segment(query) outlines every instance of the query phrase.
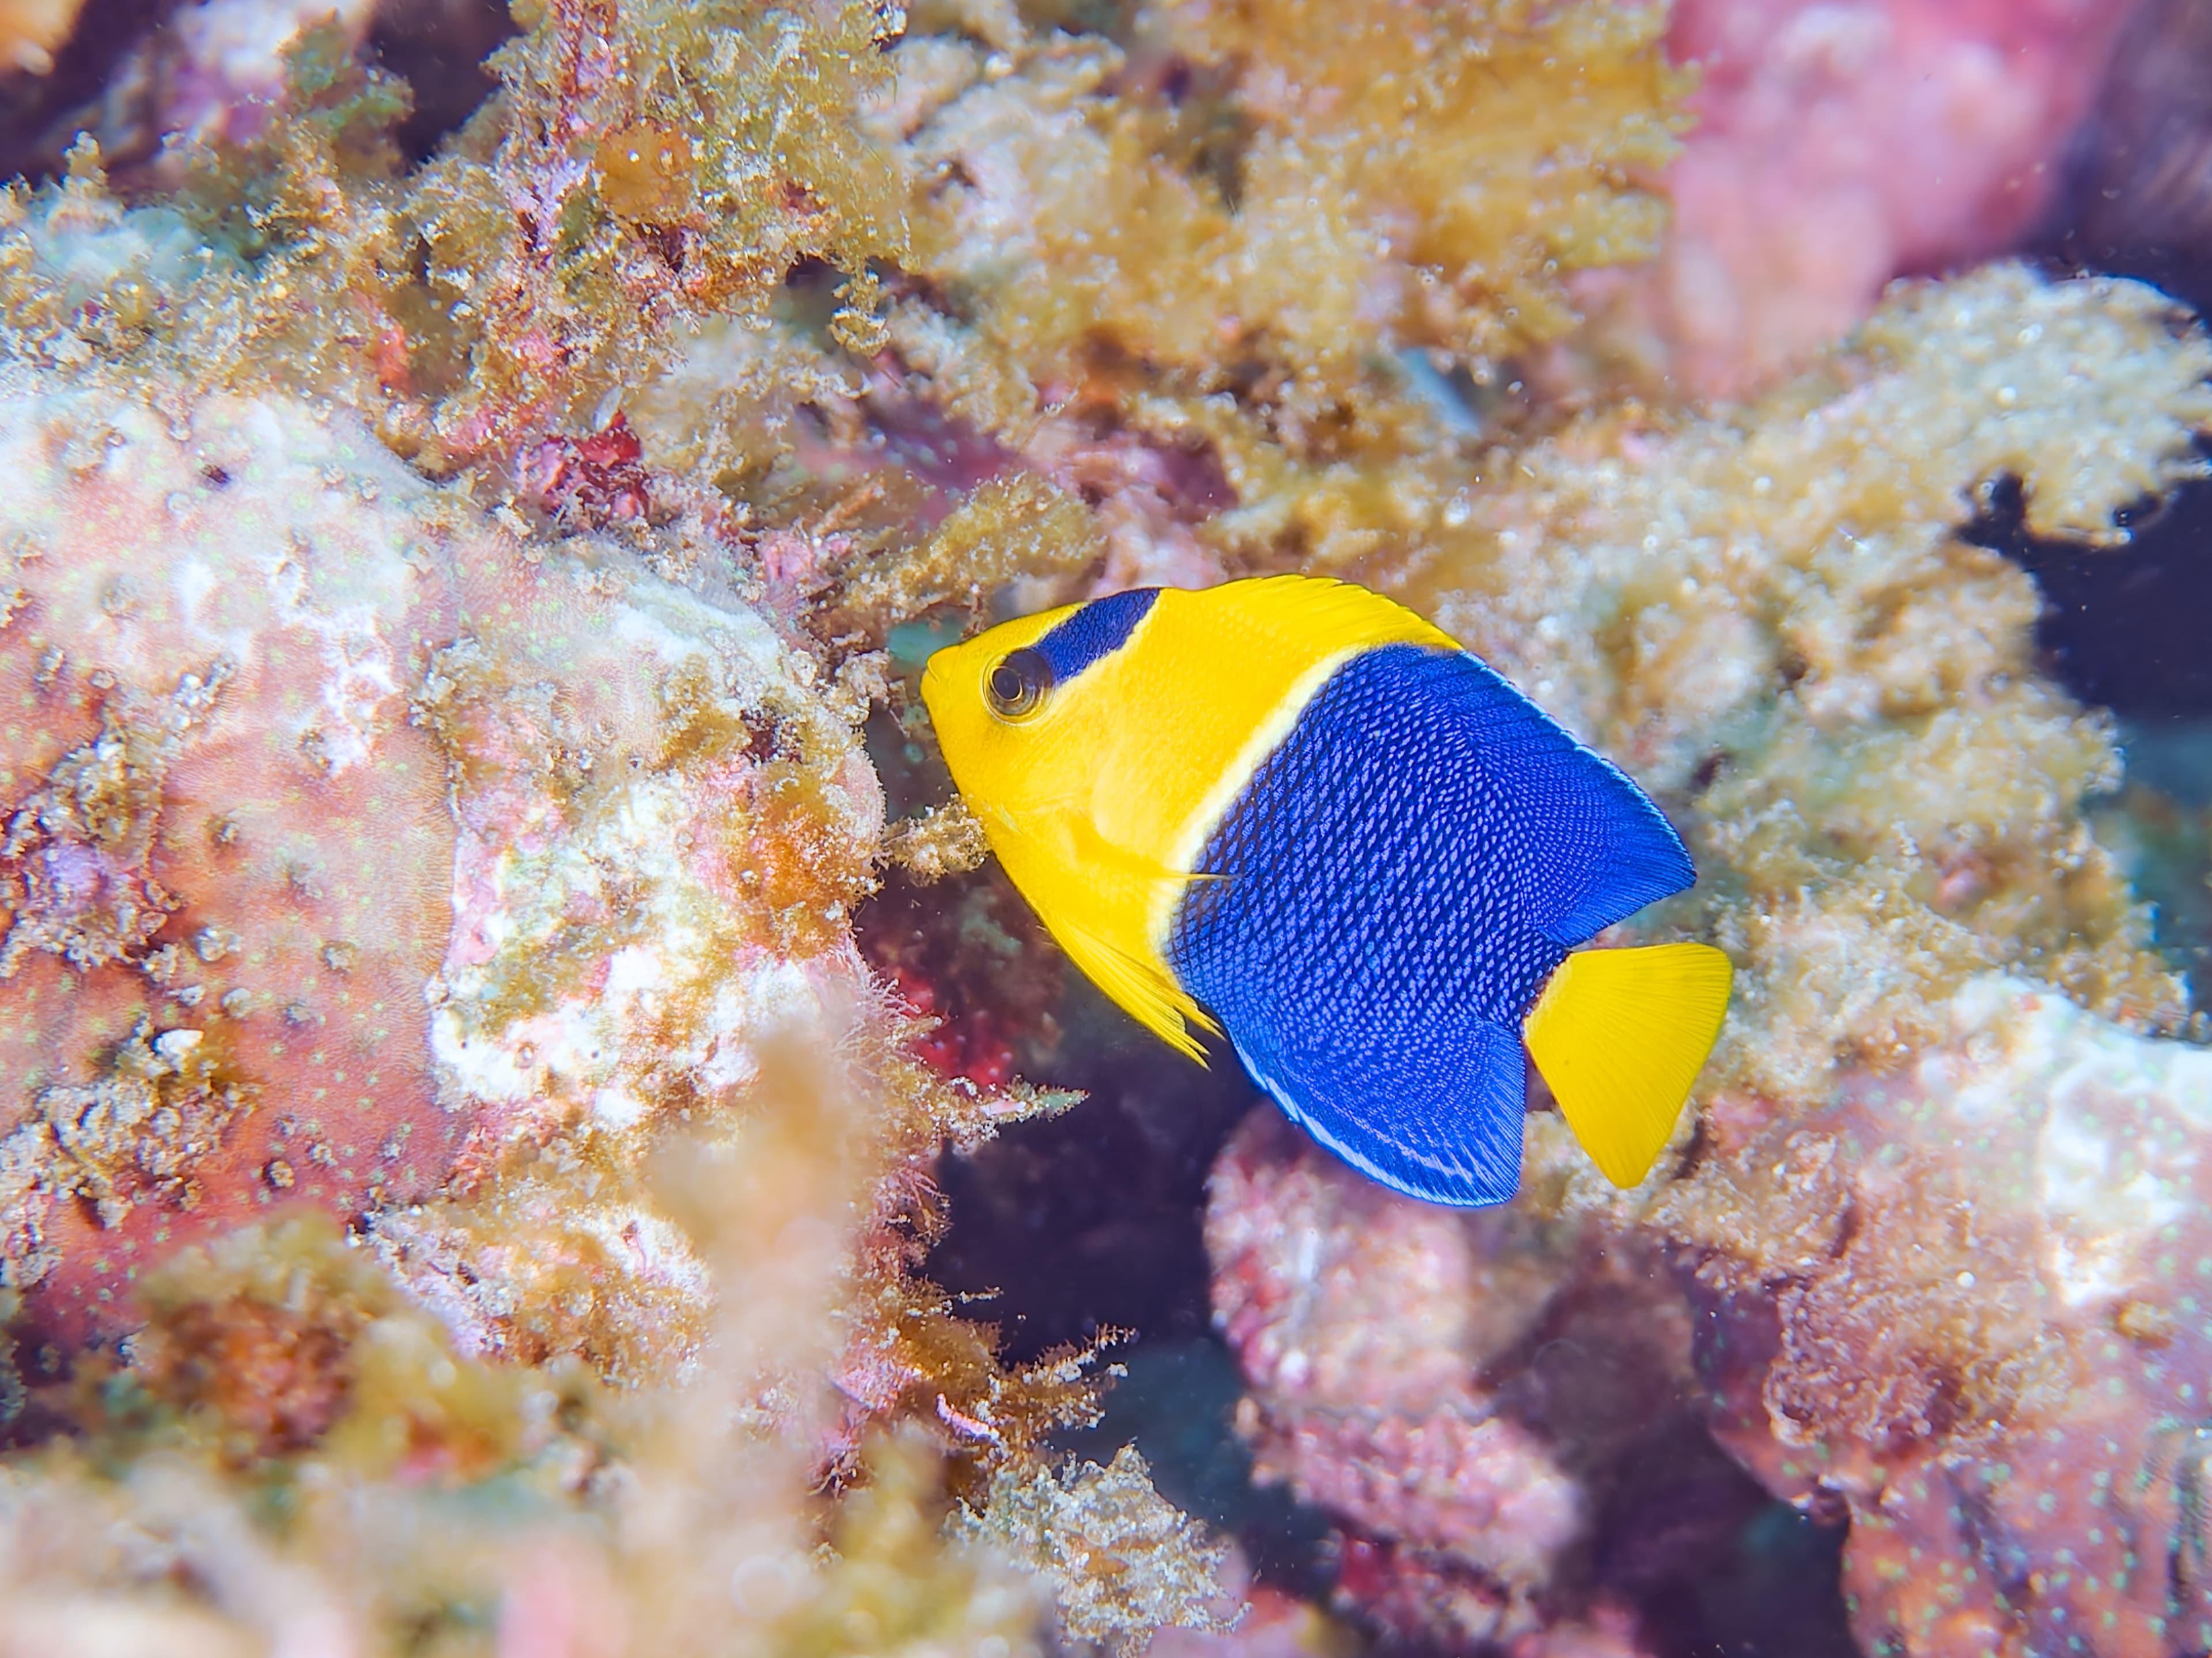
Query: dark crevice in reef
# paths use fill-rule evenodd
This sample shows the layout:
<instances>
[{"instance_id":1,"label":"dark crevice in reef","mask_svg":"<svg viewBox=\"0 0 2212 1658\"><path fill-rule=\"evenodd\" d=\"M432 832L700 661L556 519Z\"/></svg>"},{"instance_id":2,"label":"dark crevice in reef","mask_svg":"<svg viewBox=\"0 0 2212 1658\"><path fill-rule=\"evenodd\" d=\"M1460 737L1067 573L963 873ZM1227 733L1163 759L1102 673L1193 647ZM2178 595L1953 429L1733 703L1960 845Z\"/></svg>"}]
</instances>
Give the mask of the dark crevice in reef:
<instances>
[{"instance_id":1,"label":"dark crevice in reef","mask_svg":"<svg viewBox=\"0 0 2212 1658\"><path fill-rule=\"evenodd\" d=\"M108 127L130 95L118 72L178 9L177 0L88 0L69 39L55 52L52 67L42 76L17 72L0 76L0 181L21 174L37 182L58 173L64 155L80 131Z\"/></svg>"},{"instance_id":2,"label":"dark crevice in reef","mask_svg":"<svg viewBox=\"0 0 2212 1658\"><path fill-rule=\"evenodd\" d=\"M1847 1528L1838 1515L1808 1514L1771 1497L1707 1435L1686 1420L1650 1431L1613 1465L1595 1523L1592 1572L1601 1594L1635 1607L1643 1635L1661 1658L1857 1658L1858 1649L1849 1631L1841 1590L1841 1552Z\"/></svg>"},{"instance_id":3,"label":"dark crevice in reef","mask_svg":"<svg viewBox=\"0 0 2212 1658\"><path fill-rule=\"evenodd\" d=\"M1209 1268L1200 1233L1206 1177L1224 1139L1248 1109L1266 1107L1230 1055L1201 1071L1139 1030L1077 975L1063 973L1064 989L1047 1016L1032 1010L1012 1042L1024 1075L1091 1094L1062 1118L1015 1127L969 1158L948 1157L940 1170L952 1227L927 1264L929 1275L951 1290L982 1297L965 1310L1000 1324L1012 1360L1115 1330L1131 1333L1111 1353L1127 1370L1107 1396L1104 1421L1062 1440L1063 1450L1103 1463L1121 1443L1136 1443L1164 1495L1239 1545L1260 1581L1300 1597L1327 1599L1346 1555L1328 1518L1279 1489L1258 1487L1232 1419L1243 1386L1233 1357L1210 1330ZM1838 1584L1843 1528L1771 1499L1703 1430L1693 1401L1677 1401L1588 1474L1597 1505L1588 1566L1593 1595L1634 1608L1645 1639L1662 1658L1850 1658ZM887 890L861 923L871 955L896 956L925 938L963 938L969 959L1006 920L988 870L927 889ZM929 974L948 1032L969 1031L941 1052L945 1064L975 1060L973 978L941 965ZM995 994L1060 968L1050 942L1024 941L1002 955ZM1545 1425L1573 1439L1593 1425L1562 1419Z\"/></svg>"},{"instance_id":4,"label":"dark crevice in reef","mask_svg":"<svg viewBox=\"0 0 2212 1658\"><path fill-rule=\"evenodd\" d=\"M2212 9L2167 0L2144 5L2123 40L2098 108L2076 139L2061 197L2031 252L2056 275L2101 274L2148 282L2204 318L2212 319ZM2046 604L2038 635L2047 670L2081 700L2109 708L2124 721L2198 720L2212 714L2212 654L2204 648L2202 617L2212 613L2212 482L2197 482L2142 515L2130 546L2104 553L2030 539L2021 528L2017 483L1998 490L1969 537L2017 559L2035 575Z\"/></svg>"},{"instance_id":5,"label":"dark crevice in reef","mask_svg":"<svg viewBox=\"0 0 2212 1658\"><path fill-rule=\"evenodd\" d=\"M503 0L418 0L418 3L379 6L368 40L382 67L406 80L415 97L413 112L394 135L403 155L411 162L427 159L447 136L462 126L497 82L483 67L484 58L518 32Z\"/></svg>"},{"instance_id":6,"label":"dark crevice in reef","mask_svg":"<svg viewBox=\"0 0 2212 1658\"><path fill-rule=\"evenodd\" d=\"M1231 1056L1203 1071L1139 1029L1073 974L1057 1016L1063 1036L1037 1080L1085 1090L1090 1097L1068 1114L1006 1133L969 1158L948 1158L939 1174L954 1217L952 1231L932 1258L930 1273L950 1290L996 1294L975 1311L1001 1324L1010 1357L1021 1360L1063 1342L1088 1340L1107 1327L1132 1331L1144 1342L1189 1342L1210 1331L1209 1271L1200 1232L1206 1175L1225 1136L1257 1097Z\"/></svg>"},{"instance_id":7,"label":"dark crevice in reef","mask_svg":"<svg viewBox=\"0 0 2212 1658\"><path fill-rule=\"evenodd\" d=\"M1063 1449L1103 1465L1124 1443L1133 1443L1151 1465L1157 1487L1171 1501L1221 1535L1236 1539L1259 1581L1302 1599L1326 1601L1334 1582L1334 1542L1326 1515L1299 1503L1285 1489L1255 1485L1250 1455L1233 1424L1243 1384L1234 1357L1215 1339L1149 1341L1140 1337L1122 1359L1127 1372L1108 1397L1106 1416L1096 1428L1064 1436Z\"/></svg>"},{"instance_id":8,"label":"dark crevice in reef","mask_svg":"<svg viewBox=\"0 0 2212 1658\"><path fill-rule=\"evenodd\" d=\"M2212 653L2205 649L2203 617L2212 614L2212 480L2193 483L2161 504L2145 507L2130 525L2133 539L2125 547L2104 550L2034 537L2026 531L2019 481L2002 477L1986 489L1981 511L1964 531L1965 539L2003 553L2033 574L2045 602L2037 636L2042 667L2081 701L2111 708L2124 719L2148 722L2203 719L2212 714Z\"/></svg>"},{"instance_id":9,"label":"dark crevice in reef","mask_svg":"<svg viewBox=\"0 0 2212 1658\"><path fill-rule=\"evenodd\" d=\"M2118 853L2137 894L2152 906L2154 942L2188 981L2197 1011L2212 1016L2212 667L2203 619L2212 613L2212 478L2123 516L2132 535L2127 545L2102 551L2028 536L2017 480L1993 483L1966 537L2014 559L2034 576L2044 603L2036 633L2040 668L2078 699L2115 715L2127 770L2122 792L2094 811L2098 837ZM2147 281L2209 320L2212 317L2212 9L2156 2L2131 27L2159 37L2131 43L2100 113L2082 135L2066 196L2035 251L2056 275L2101 274ZM2185 97L2127 97L2131 74L2184 88Z\"/></svg>"}]
</instances>

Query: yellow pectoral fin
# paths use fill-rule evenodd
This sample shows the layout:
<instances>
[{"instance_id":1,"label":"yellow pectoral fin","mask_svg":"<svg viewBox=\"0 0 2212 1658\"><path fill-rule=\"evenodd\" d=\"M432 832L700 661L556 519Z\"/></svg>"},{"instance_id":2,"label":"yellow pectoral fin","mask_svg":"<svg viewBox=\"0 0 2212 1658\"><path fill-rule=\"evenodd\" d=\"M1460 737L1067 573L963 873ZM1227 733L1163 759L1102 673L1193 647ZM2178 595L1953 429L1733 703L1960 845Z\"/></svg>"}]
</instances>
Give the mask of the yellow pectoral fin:
<instances>
[{"instance_id":1,"label":"yellow pectoral fin","mask_svg":"<svg viewBox=\"0 0 2212 1658\"><path fill-rule=\"evenodd\" d=\"M1175 897L1195 878L1174 872L1154 858L1102 835L1087 811L1064 810L1038 816L1032 841L1050 847L1049 856L1028 881L1015 878L1049 931L1079 968L1139 1023L1201 1065L1207 1061L1191 1025L1218 1034L1218 1027L1178 982L1152 943L1154 914L1170 909Z\"/></svg>"},{"instance_id":2,"label":"yellow pectoral fin","mask_svg":"<svg viewBox=\"0 0 2212 1658\"><path fill-rule=\"evenodd\" d=\"M1192 1024L1218 1035L1218 1026L1159 963L1144 960L1064 917L1048 920L1048 926L1077 966L1130 1015L1164 1040L1203 1066L1206 1063L1204 1049L1188 1028Z\"/></svg>"},{"instance_id":3,"label":"yellow pectoral fin","mask_svg":"<svg viewBox=\"0 0 2212 1658\"><path fill-rule=\"evenodd\" d=\"M1157 858L1124 846L1101 833L1088 811L1071 811L1061 814L1073 866L1139 886L1147 895L1146 902L1170 891L1178 895L1192 877L1171 869Z\"/></svg>"},{"instance_id":4,"label":"yellow pectoral fin","mask_svg":"<svg viewBox=\"0 0 2212 1658\"><path fill-rule=\"evenodd\" d=\"M1550 979L1522 1029L1528 1048L1581 1145L1613 1185L1627 1188L1642 1181L1669 1137L1692 1084L1717 1039L1729 999L1733 969L1726 955L1711 946L1687 943L1579 952L1568 957Z\"/></svg>"}]
</instances>

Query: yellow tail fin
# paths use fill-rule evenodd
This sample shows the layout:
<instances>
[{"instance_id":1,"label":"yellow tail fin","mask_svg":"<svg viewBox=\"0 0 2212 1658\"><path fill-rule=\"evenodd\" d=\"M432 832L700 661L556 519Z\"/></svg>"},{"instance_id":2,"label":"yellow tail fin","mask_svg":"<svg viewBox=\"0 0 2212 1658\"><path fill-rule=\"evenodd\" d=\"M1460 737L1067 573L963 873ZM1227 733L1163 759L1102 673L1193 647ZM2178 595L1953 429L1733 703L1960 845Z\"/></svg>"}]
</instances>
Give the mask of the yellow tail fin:
<instances>
[{"instance_id":1,"label":"yellow tail fin","mask_svg":"<svg viewBox=\"0 0 2212 1658\"><path fill-rule=\"evenodd\" d=\"M1733 975L1728 957L1709 945L1683 943L1624 949L1587 950L1570 956L1553 974L1522 1027L1528 1048L1581 1145L1613 1185L1627 1188L1642 1181L1670 1135L1693 1082L1715 1042L1727 1006Z\"/></svg>"}]
</instances>

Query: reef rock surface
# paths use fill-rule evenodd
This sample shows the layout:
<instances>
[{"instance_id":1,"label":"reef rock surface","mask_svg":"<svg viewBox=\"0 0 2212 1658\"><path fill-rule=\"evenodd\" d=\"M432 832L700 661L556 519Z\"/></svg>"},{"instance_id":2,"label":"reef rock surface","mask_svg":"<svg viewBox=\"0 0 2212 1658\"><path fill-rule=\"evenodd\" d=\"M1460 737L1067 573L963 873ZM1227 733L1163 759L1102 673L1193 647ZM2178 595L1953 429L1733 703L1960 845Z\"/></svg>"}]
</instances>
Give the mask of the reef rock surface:
<instances>
[{"instance_id":1,"label":"reef rock surface","mask_svg":"<svg viewBox=\"0 0 2212 1658\"><path fill-rule=\"evenodd\" d=\"M752 1074L748 1038L767 1007L864 993L840 907L864 890L883 807L851 728L811 687L815 668L744 604L676 590L583 539L549 547L484 520L408 471L351 416L283 400L210 398L156 408L33 380L11 386L5 422L9 579L6 886L7 1278L70 1331L117 1327L94 1258L131 1260L302 1198L340 1213L416 1202L518 1137L568 1126L620 1137L727 1092ZM647 1278L696 1276L657 1227L615 1212L587 1223L596 1248Z\"/></svg>"}]
</instances>

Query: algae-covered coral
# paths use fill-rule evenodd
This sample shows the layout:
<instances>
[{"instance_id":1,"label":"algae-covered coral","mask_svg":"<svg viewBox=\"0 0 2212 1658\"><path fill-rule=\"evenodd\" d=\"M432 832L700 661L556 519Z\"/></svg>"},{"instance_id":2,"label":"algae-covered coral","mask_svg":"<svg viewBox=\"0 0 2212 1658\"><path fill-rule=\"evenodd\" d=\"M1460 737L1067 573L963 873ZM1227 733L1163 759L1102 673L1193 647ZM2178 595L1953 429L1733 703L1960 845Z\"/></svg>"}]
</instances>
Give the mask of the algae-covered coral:
<instances>
[{"instance_id":1,"label":"algae-covered coral","mask_svg":"<svg viewBox=\"0 0 2212 1658\"><path fill-rule=\"evenodd\" d=\"M1704 1422L1771 1491L1848 1515L1858 1631L1871 1650L2042 1650L2051 1631L2109 1618L2126 1653L2203 1598L2189 1220L2172 1206L2197 1142L2186 995L2082 805L2118 775L2110 727L2039 675L2030 580L1966 531L2014 494L2033 532L2117 546L2125 512L2201 471L2212 350L2150 289L2003 267L1903 289L1807 376L1741 410L1540 401L1520 372L1533 351L1583 352L1571 275L1652 257L1692 88L1658 4L945 6L532 0L483 107L419 164L395 140L408 96L339 27L296 33L282 94L120 192L87 141L58 180L0 199L0 706L1 1282L15 1295L0 1625L219 1652L307 1641L356 1651L968 1651L1308 1638L1280 1612L1221 1634L1241 1568L1155 1491L1141 1458L1055 1467L1052 1433L1097 1412L1095 1346L1011 1358L924 1271L947 1220L933 1160L1071 1102L1012 1067L1053 1055L1050 947L974 884L975 826L942 799L900 817L930 757L898 678L917 633L1127 580L1307 568L1369 580L1437 616L1658 793L1698 850L1705 882L1645 925L1714 938L1738 960L1739 1011L1677 1153L1636 1193L1601 1190L1540 1111L1522 1211L1472 1226L1401 1212L1247 1132L1224 1157L1212 1223L1226 1331L1247 1365L1260 1464L1335 1516L1340 1599L1373 1627L1546 1651L1647 1643L1594 1543L1650 1432ZM1672 1390L1661 1418L1631 1385L1544 1391L1567 1346ZM2077 1491L2056 1465L2100 1446L2130 1472ZM2136 1563L2081 1541L2124 1497ZM2109 1096L2147 1149L2088 1140ZM904 866L864 949L854 922L892 861Z\"/></svg>"},{"instance_id":2,"label":"algae-covered coral","mask_svg":"<svg viewBox=\"0 0 2212 1658\"><path fill-rule=\"evenodd\" d=\"M1487 457L1488 483L1355 569L1390 579L1679 804L1701 853L1701 889L1654 920L1719 939L1740 963L1737 1005L1681 1157L1634 1194L1611 1195L1581 1163L1556 1117L1532 1117L1527 1206L1575 1223L1548 1253L1554 1306L1589 1293L1590 1226L1611 1250L1660 1250L1681 1274L1717 1427L1771 1487L1799 1501L1839 1501L1853 1520L1844 1580L1864 1638L1913 1652L2029 1651L2074 1620L2103 1619L2121 1651L2153 1650L2172 1597L2128 1561L2193 1558L2196 1525L2162 1448L2195 1395L2166 1357L2195 1303L2162 1277L2195 1271L2185 1169L2202 1151L2186 1085L2188 990L2150 945L2149 916L2088 827L2083 805L2119 776L2111 726L2036 674L2029 578L1968 536L1978 502L2009 481L2038 532L2117 544L2122 510L2203 471L2192 439L2212 421L2212 348L2166 301L2133 284L2049 282L2017 267L1898 293L1826 370L1726 421L1595 416L1540 443ZM1310 1229L1275 1188L1218 1180L1219 1301L1237 1335L1252 1270L1227 1240L1258 1235L1279 1250ZM1354 1521L1439 1551L1471 1547L1395 1496L1383 1518L1349 1506ZM1316 1496L1346 1477L1311 1430L1297 1430L1284 1471ZM2109 1572L2082 1574L2110 1503L2130 1516ZM1359 1242L1364 1291L1411 1271L1374 1235ZM1254 1371L1280 1435L1308 1404L1264 1367ZM2089 1145L2085 1089L2136 1129ZM2135 1202L2162 1217L2157 1263L2120 1217ZM1481 1346L1477 1369L1519 1365L1510 1336ZM1474 1554L1495 1595L1510 1584L1481 1540ZM1674 1389L1690 1396L1690 1340L1678 1333ZM2100 1458L2112 1491L2076 1485Z\"/></svg>"}]
</instances>

